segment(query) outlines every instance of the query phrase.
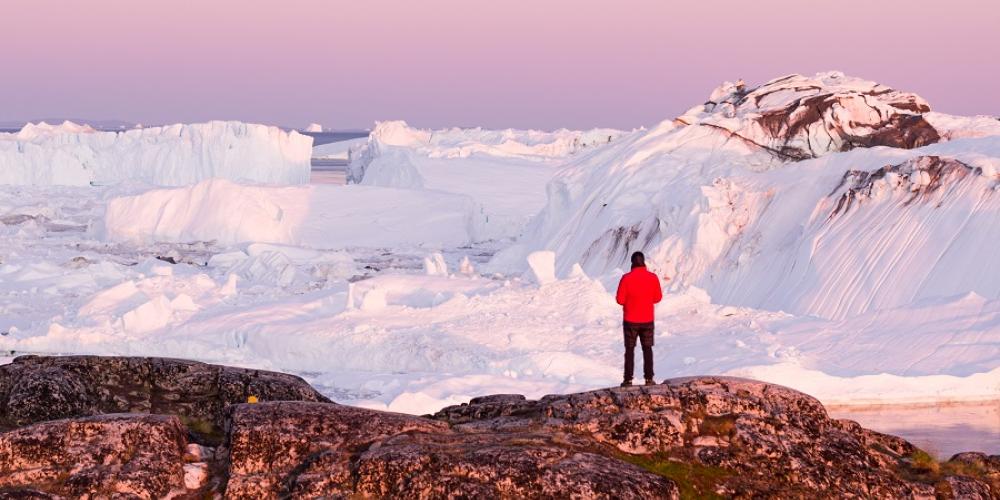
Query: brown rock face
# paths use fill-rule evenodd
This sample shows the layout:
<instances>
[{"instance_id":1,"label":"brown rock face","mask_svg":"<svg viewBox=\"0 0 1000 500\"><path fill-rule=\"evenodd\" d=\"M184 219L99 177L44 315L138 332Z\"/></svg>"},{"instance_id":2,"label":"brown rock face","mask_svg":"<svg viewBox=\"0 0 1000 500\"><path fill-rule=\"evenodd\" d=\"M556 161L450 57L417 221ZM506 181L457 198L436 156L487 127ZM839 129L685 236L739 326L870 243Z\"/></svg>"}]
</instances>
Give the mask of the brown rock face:
<instances>
[{"instance_id":1,"label":"brown rock face","mask_svg":"<svg viewBox=\"0 0 1000 500\"><path fill-rule=\"evenodd\" d=\"M82 356L51 357L25 356L16 359L11 364L0 366L0 430L49 420L112 413L170 414L182 417L186 423L197 427L221 429L224 409L230 404L246 402L249 395L256 395L262 401L288 400L329 401L299 377L280 373L227 367L190 361L160 358Z\"/></svg>"},{"instance_id":2,"label":"brown rock face","mask_svg":"<svg viewBox=\"0 0 1000 500\"><path fill-rule=\"evenodd\" d=\"M72 498L162 498L175 489L183 491L183 458L186 430L177 418L157 415L100 415L78 420L60 420L42 423L0 434L0 498L51 498L55 495Z\"/></svg>"},{"instance_id":3,"label":"brown rock face","mask_svg":"<svg viewBox=\"0 0 1000 500\"><path fill-rule=\"evenodd\" d=\"M781 162L802 160L861 147L886 146L910 149L938 142L942 139L940 133L923 116L931 107L917 95L830 71L813 76L791 75L770 81L750 90L727 83L715 90L703 106L697 106L675 120L676 124L707 127L724 134L729 140L735 140L770 154Z\"/></svg>"},{"instance_id":4,"label":"brown rock face","mask_svg":"<svg viewBox=\"0 0 1000 500\"><path fill-rule=\"evenodd\" d=\"M801 160L821 156L829 152L844 151L861 147L886 146L907 149L911 149L935 143L941 139L938 131L919 114L931 110L928 106L910 100L886 103L896 112L884 113L868 103L874 95L858 94L840 94L828 93L801 99L783 108L766 111L757 118L757 123L769 136L766 144L787 160ZM840 117L855 109L863 109L878 116L876 120L860 123ZM820 135L826 142L815 143L807 138ZM863 118L870 119L870 115Z\"/></svg>"}]
</instances>

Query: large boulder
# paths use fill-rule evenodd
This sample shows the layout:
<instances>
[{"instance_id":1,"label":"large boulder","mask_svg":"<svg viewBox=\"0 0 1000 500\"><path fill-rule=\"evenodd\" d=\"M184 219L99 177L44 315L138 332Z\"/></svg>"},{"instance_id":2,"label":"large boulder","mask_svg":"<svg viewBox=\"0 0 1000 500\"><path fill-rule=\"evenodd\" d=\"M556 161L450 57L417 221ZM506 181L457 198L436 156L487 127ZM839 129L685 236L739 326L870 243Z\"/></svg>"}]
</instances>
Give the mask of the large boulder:
<instances>
[{"instance_id":1,"label":"large boulder","mask_svg":"<svg viewBox=\"0 0 1000 500\"><path fill-rule=\"evenodd\" d=\"M0 429L17 427L48 420L112 413L170 414L180 416L185 424L210 434L221 429L225 407L235 403L245 403L251 394L262 401L296 400L307 401L329 401L300 378L282 373L227 367L177 359L138 357L66 356L59 357L21 356L10 364L0 366Z\"/></svg>"},{"instance_id":2,"label":"large boulder","mask_svg":"<svg viewBox=\"0 0 1000 500\"><path fill-rule=\"evenodd\" d=\"M173 491L184 491L184 457L186 429L175 416L112 414L73 420L60 420L41 423L0 434L0 498L51 498L55 497L88 498L163 498Z\"/></svg>"}]
</instances>

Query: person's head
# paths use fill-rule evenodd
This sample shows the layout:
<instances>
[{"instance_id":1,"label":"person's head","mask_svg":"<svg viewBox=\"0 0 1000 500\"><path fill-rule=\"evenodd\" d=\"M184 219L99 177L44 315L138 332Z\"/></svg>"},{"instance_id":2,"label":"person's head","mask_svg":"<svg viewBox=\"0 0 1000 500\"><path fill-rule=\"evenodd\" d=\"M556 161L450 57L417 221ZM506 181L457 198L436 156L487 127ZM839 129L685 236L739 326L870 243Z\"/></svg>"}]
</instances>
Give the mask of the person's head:
<instances>
[{"instance_id":1,"label":"person's head","mask_svg":"<svg viewBox=\"0 0 1000 500\"><path fill-rule=\"evenodd\" d=\"M631 268L641 267L645 267L645 263L644 254L638 251L632 254L631 259Z\"/></svg>"}]
</instances>

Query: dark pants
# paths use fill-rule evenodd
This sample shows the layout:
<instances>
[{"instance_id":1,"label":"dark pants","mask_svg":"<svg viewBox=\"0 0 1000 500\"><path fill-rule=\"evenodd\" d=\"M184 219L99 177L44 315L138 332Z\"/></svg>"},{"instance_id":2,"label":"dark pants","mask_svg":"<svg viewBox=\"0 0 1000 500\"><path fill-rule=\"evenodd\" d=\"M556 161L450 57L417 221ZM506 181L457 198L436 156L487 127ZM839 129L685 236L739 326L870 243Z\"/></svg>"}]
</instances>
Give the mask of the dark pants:
<instances>
[{"instance_id":1,"label":"dark pants","mask_svg":"<svg viewBox=\"0 0 1000 500\"><path fill-rule=\"evenodd\" d=\"M637 339L639 339L642 348L643 356L643 370L645 379L653 379L654 375L653 366L654 323L635 323L623 322L624 340L625 345L624 366L624 380L630 381L633 379L634 367L634 353Z\"/></svg>"}]
</instances>

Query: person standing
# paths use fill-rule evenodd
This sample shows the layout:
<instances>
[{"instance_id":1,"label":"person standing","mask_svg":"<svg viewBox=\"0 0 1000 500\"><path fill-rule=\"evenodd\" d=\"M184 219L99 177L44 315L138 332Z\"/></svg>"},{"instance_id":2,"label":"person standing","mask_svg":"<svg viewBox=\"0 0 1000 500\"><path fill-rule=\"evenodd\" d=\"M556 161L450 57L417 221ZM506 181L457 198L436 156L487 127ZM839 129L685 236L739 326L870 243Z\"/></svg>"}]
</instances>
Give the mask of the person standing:
<instances>
[{"instance_id":1,"label":"person standing","mask_svg":"<svg viewBox=\"0 0 1000 500\"><path fill-rule=\"evenodd\" d=\"M643 371L646 385L654 385L653 357L654 333L654 305L662 300L662 290L658 276L646 270L644 253L636 252L631 255L631 271L623 275L618 286L616 297L617 303L623 307L623 327L625 348L624 365L624 377L621 387L631 387L634 371L634 354L637 338L641 346L643 355Z\"/></svg>"}]
</instances>

